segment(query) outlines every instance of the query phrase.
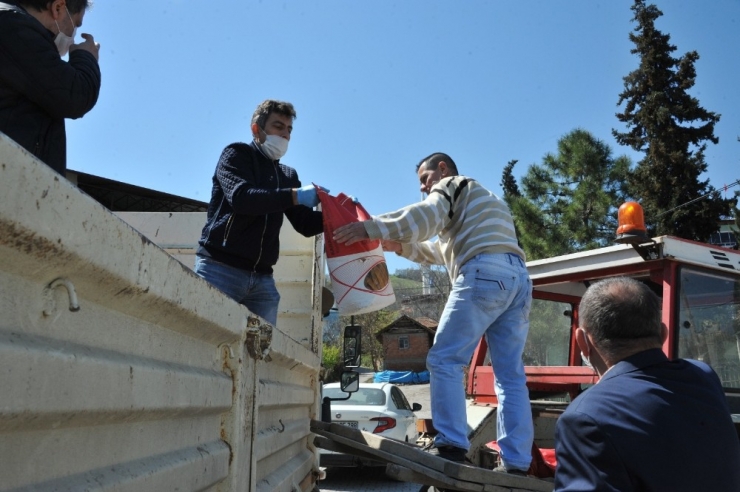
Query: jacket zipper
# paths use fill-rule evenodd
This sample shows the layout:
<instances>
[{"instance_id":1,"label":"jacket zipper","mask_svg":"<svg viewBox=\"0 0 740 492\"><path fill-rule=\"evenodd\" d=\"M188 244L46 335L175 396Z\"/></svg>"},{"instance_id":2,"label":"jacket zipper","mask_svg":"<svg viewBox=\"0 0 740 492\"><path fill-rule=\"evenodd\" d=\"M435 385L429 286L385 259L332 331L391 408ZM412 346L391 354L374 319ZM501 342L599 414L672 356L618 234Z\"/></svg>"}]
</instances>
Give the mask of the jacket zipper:
<instances>
[{"instance_id":1,"label":"jacket zipper","mask_svg":"<svg viewBox=\"0 0 740 492\"><path fill-rule=\"evenodd\" d=\"M230 230L232 226L235 214L234 215L233 211L227 222L224 238L222 243L222 247L225 247L227 242L228 237L230 233Z\"/></svg>"},{"instance_id":2,"label":"jacket zipper","mask_svg":"<svg viewBox=\"0 0 740 492\"><path fill-rule=\"evenodd\" d=\"M263 246L265 233L267 226L268 219L269 215L265 215L265 221L263 229L263 232L261 236L260 247L260 251L257 259L255 263L254 270L252 271L256 272L256 265L259 264L263 250ZM276 190L279 190L280 186L279 179L279 175L277 172L277 166L273 163L273 168L275 173L277 186L276 185Z\"/></svg>"}]
</instances>

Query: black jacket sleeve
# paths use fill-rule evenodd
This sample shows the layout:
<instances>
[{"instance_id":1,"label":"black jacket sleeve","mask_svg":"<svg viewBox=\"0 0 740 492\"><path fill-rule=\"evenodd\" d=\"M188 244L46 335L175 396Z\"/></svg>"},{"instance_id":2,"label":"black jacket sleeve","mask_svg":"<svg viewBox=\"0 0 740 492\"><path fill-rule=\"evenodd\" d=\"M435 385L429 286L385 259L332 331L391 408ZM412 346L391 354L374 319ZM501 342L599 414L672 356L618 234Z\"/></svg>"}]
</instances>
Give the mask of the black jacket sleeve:
<instances>
[{"instance_id":1,"label":"black jacket sleeve","mask_svg":"<svg viewBox=\"0 0 740 492\"><path fill-rule=\"evenodd\" d=\"M222 153L217 166L216 177L222 189L226 199L236 214L261 215L277 212L281 212L292 206L292 188L285 188L272 190L261 187L258 173L272 172L269 168L259 169L260 163L254 154L254 150L248 144L233 144L226 147Z\"/></svg>"},{"instance_id":2,"label":"black jacket sleeve","mask_svg":"<svg viewBox=\"0 0 740 492\"><path fill-rule=\"evenodd\" d=\"M68 62L61 59L54 44L54 36L29 14L11 11L6 11L1 14L0 25L0 81L6 88L30 100L53 118L80 118L94 107L98 99L101 83L101 75L97 61L91 53L83 50L75 50L70 53Z\"/></svg>"}]
</instances>

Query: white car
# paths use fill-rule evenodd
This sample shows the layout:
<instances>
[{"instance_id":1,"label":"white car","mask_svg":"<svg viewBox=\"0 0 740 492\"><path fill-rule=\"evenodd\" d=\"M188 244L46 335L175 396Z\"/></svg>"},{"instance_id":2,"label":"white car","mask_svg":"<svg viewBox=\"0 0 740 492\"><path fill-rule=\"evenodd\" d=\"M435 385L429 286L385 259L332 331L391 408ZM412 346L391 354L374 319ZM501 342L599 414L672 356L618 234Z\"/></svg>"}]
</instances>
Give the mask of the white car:
<instances>
[{"instance_id":1,"label":"white car","mask_svg":"<svg viewBox=\"0 0 740 492\"><path fill-rule=\"evenodd\" d=\"M350 395L349 399L344 400L349 395L340 390L339 383L330 383L323 386L322 398L343 399L331 402L331 422L398 440L415 444L418 434L416 412L422 408L419 403L410 404L399 387L390 383L360 383L358 391ZM320 449L320 465L324 467L385 465L385 463L376 462L350 455Z\"/></svg>"}]
</instances>

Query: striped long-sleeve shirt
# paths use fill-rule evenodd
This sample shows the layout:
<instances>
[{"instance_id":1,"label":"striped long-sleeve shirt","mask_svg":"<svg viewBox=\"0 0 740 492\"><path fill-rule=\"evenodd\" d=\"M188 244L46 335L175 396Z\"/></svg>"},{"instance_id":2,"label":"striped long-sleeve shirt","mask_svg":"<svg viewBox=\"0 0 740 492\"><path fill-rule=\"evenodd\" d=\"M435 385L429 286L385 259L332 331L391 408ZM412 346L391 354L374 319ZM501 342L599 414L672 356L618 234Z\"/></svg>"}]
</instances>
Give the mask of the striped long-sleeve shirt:
<instances>
[{"instance_id":1,"label":"striped long-sleeve shirt","mask_svg":"<svg viewBox=\"0 0 740 492\"><path fill-rule=\"evenodd\" d=\"M518 245L513 222L509 209L504 201L473 179L463 176L454 176L440 180L430 191L426 199L393 212L373 217L364 223L370 239L388 239L402 243L401 255L415 262L445 265L453 282L463 264L476 255L483 253L514 253L525 259L525 254Z\"/></svg>"}]
</instances>

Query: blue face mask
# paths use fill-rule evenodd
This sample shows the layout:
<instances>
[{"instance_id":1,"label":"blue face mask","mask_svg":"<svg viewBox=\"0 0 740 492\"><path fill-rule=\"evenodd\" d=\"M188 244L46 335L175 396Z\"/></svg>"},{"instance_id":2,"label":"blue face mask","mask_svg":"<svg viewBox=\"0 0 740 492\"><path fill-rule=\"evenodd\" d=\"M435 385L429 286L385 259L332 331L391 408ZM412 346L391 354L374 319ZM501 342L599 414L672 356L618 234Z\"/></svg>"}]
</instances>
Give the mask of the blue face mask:
<instances>
[{"instance_id":1,"label":"blue face mask","mask_svg":"<svg viewBox=\"0 0 740 492\"><path fill-rule=\"evenodd\" d=\"M62 32L57 21L55 19L55 23L59 31L54 41L54 42L57 47L60 56L64 56L68 53L69 49L74 43L74 38L76 34L76 27L72 18L67 8L65 7L69 18L73 26L73 31L71 37Z\"/></svg>"}]
</instances>

